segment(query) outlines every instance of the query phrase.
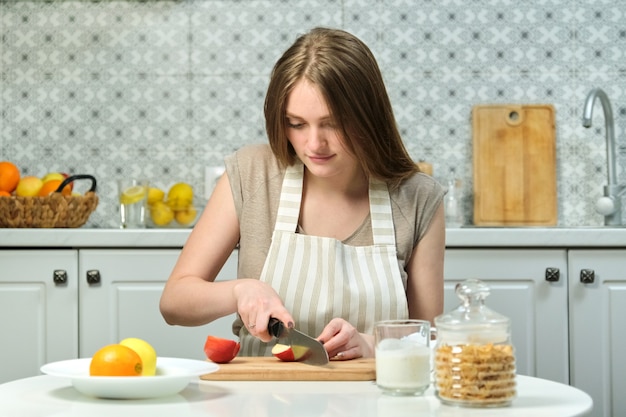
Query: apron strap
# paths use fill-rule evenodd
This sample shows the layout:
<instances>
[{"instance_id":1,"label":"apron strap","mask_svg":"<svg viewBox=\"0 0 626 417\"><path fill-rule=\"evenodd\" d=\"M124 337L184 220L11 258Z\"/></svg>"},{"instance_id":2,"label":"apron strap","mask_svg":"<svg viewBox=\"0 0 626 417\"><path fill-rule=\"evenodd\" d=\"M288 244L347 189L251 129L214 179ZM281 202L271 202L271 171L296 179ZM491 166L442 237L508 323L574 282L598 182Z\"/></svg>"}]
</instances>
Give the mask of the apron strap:
<instances>
[{"instance_id":1,"label":"apron strap","mask_svg":"<svg viewBox=\"0 0 626 417\"><path fill-rule=\"evenodd\" d=\"M300 161L287 167L283 181L275 227L274 231L296 232L300 211L302 195L304 165ZM395 235L390 198L387 185L383 181L371 179L369 186L370 213L374 245L389 245L396 246Z\"/></svg>"},{"instance_id":2,"label":"apron strap","mask_svg":"<svg viewBox=\"0 0 626 417\"><path fill-rule=\"evenodd\" d=\"M391 245L395 247L396 244L390 196L389 195L387 184L379 180L371 179L369 190L370 210L373 238L374 245Z\"/></svg>"},{"instance_id":3,"label":"apron strap","mask_svg":"<svg viewBox=\"0 0 626 417\"><path fill-rule=\"evenodd\" d=\"M280 196L279 205L274 231L296 232L299 218L302 195L303 179L303 173L304 165L299 161L293 165L287 167L282 185L282 190Z\"/></svg>"}]
</instances>

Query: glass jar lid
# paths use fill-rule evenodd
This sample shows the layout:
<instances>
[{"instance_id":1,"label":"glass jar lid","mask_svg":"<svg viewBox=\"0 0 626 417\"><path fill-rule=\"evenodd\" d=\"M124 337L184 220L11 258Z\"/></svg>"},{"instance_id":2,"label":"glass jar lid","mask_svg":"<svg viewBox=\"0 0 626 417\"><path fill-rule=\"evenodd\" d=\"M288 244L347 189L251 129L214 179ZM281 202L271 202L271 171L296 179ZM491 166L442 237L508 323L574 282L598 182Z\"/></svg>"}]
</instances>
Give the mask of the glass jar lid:
<instances>
[{"instance_id":1,"label":"glass jar lid","mask_svg":"<svg viewBox=\"0 0 626 417\"><path fill-rule=\"evenodd\" d=\"M462 302L457 308L446 314L440 315L434 319L439 341L451 344L468 343L479 343L479 344L508 342L510 331L510 318L496 312L485 305L485 300L490 292L490 288L482 281L475 279L470 279L456 285L455 292Z\"/></svg>"}]
</instances>

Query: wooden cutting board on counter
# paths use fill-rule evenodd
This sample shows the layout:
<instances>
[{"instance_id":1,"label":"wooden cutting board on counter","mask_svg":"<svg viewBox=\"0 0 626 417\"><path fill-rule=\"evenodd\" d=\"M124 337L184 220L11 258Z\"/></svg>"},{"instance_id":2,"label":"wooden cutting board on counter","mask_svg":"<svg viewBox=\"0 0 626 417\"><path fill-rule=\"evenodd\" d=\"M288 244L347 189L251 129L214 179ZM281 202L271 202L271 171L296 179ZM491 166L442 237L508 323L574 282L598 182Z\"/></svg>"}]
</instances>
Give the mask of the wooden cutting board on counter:
<instances>
[{"instance_id":1,"label":"wooden cutting board on counter","mask_svg":"<svg viewBox=\"0 0 626 417\"><path fill-rule=\"evenodd\" d=\"M551 226L557 224L556 151L555 117L553 105L476 105L472 111L473 157L474 203L474 224L478 226Z\"/></svg>"},{"instance_id":2,"label":"wooden cutting board on counter","mask_svg":"<svg viewBox=\"0 0 626 417\"><path fill-rule=\"evenodd\" d=\"M219 370L213 373L202 375L200 379L209 380L234 381L238 380L263 381L364 381L375 380L375 359L357 359L345 361L332 361L328 364L323 366L315 366L297 362L283 362L273 357L238 357L225 364L219 364Z\"/></svg>"}]
</instances>

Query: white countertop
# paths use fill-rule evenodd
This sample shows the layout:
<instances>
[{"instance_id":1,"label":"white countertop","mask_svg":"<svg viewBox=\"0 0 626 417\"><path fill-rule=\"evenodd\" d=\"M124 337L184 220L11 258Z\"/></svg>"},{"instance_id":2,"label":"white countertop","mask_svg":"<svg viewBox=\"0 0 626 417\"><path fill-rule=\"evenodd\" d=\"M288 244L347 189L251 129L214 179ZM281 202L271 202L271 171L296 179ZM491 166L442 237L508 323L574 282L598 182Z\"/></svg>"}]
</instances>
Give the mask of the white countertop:
<instances>
[{"instance_id":1,"label":"white countertop","mask_svg":"<svg viewBox=\"0 0 626 417\"><path fill-rule=\"evenodd\" d=\"M179 394L161 398L141 400L104 400L84 396L76 391L67 379L44 375L14 381L0 385L0 415L8 416L50 417L54 416L75 417L174 417L202 416L207 417L239 417L243 416L266 417L351 417L425 417L429 416L448 417L472 416L525 417L567 417L584 415L592 409L592 400L586 393L567 385L531 377L517 376L517 397L510 407L486 409L460 408L442 405L434 396L432 387L421 397L393 397L382 394L373 382L254 381L202 381L191 383Z\"/></svg>"},{"instance_id":2,"label":"white countertop","mask_svg":"<svg viewBox=\"0 0 626 417\"><path fill-rule=\"evenodd\" d=\"M488 228L469 227L465 228L446 229L446 246L450 248L461 247L559 247L563 248L578 247L616 247L626 248L626 228L583 227L579 228ZM137 229L133 230L80 228L78 229L0 229L0 248L40 247L49 248L126 247L134 247L179 248L183 246L191 229Z\"/></svg>"},{"instance_id":3,"label":"white countertop","mask_svg":"<svg viewBox=\"0 0 626 417\"><path fill-rule=\"evenodd\" d=\"M0 229L0 247L41 247L56 248L123 247L181 248L186 241L191 229L92 229L88 228L68 229Z\"/></svg>"}]
</instances>

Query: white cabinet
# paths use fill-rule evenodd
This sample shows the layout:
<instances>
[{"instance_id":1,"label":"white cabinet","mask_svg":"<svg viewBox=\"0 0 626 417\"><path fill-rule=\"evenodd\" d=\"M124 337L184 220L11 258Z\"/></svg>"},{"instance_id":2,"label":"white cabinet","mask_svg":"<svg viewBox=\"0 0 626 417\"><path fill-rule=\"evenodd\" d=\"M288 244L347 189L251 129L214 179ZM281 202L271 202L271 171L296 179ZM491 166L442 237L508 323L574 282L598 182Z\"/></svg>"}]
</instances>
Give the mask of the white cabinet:
<instances>
[{"instance_id":1,"label":"white cabinet","mask_svg":"<svg viewBox=\"0 0 626 417\"><path fill-rule=\"evenodd\" d=\"M149 341L155 348L159 356L198 359L206 359L203 349L206 338L209 334L232 339L236 339L231 330L231 325L236 315L221 318L205 326L193 327L169 326L163 319L159 310L159 301L163 287L181 251L173 249L91 249L80 251L79 277L80 357L90 357L98 349L106 344L115 342L127 337L138 337ZM234 279L237 275L237 258L233 254L224 266L217 279Z\"/></svg>"},{"instance_id":2,"label":"white cabinet","mask_svg":"<svg viewBox=\"0 0 626 417\"><path fill-rule=\"evenodd\" d=\"M624 352L626 341L626 249L447 249L445 261L445 311L450 311L460 303L454 292L454 284L469 278L481 279L490 285L492 293L487 299L487 305L512 319L512 335L519 373L554 380L572 385L588 393L594 401L592 417L608 417L626 415L626 356ZM557 268L559 272L559 281L549 281Z\"/></svg>"},{"instance_id":3,"label":"white cabinet","mask_svg":"<svg viewBox=\"0 0 626 417\"><path fill-rule=\"evenodd\" d=\"M180 249L34 249L0 250L0 367L0 383L40 374L39 368L46 363L60 360L91 356L98 348L126 337L139 337L148 340L155 348L160 356L168 356L204 359L203 345L208 334L235 339L231 331L232 315L200 327L168 326L161 316L158 305L162 289L180 252ZM220 273L218 279L234 279L237 275L237 255L235 251Z\"/></svg>"},{"instance_id":4,"label":"white cabinet","mask_svg":"<svg viewBox=\"0 0 626 417\"><path fill-rule=\"evenodd\" d=\"M76 357L78 353L78 310L77 287L78 255L76 250L0 250L0 383L39 374L39 369L44 363Z\"/></svg>"},{"instance_id":5,"label":"white cabinet","mask_svg":"<svg viewBox=\"0 0 626 417\"><path fill-rule=\"evenodd\" d=\"M454 292L455 284L470 278L483 280L491 287L491 293L486 302L488 307L510 318L512 329L512 341L516 349L517 372L524 375L539 377L565 383L569 383L567 272L567 250L553 249L447 249L445 257L445 285L444 312L452 311L461 302Z\"/></svg>"},{"instance_id":6,"label":"white cabinet","mask_svg":"<svg viewBox=\"0 0 626 417\"><path fill-rule=\"evenodd\" d=\"M620 249L569 250L569 293L571 385L578 387L592 396L594 403L593 417L626 416L626 250Z\"/></svg>"},{"instance_id":7,"label":"white cabinet","mask_svg":"<svg viewBox=\"0 0 626 417\"><path fill-rule=\"evenodd\" d=\"M115 248L107 249L1 248L0 254L0 383L39 374L39 367L48 362L92 355L97 348L130 336L145 338L155 346L159 355L195 358L203 358L202 346L208 334L234 338L231 332L232 316L201 327L168 326L159 314L158 303L163 286L180 252L178 248L164 249L154 248ZM492 293L486 301L489 307L511 318L518 373L571 384L590 394L594 401L593 417L626 415L626 357L623 353L626 339L626 249L510 248L447 248L445 260L445 312L454 309L460 302L454 293L455 284L469 278L481 279L490 285ZM217 279L234 279L237 274L237 255L235 251Z\"/></svg>"}]
</instances>

